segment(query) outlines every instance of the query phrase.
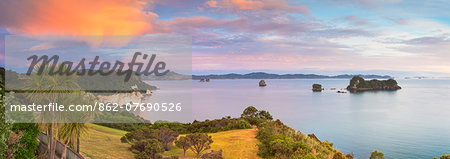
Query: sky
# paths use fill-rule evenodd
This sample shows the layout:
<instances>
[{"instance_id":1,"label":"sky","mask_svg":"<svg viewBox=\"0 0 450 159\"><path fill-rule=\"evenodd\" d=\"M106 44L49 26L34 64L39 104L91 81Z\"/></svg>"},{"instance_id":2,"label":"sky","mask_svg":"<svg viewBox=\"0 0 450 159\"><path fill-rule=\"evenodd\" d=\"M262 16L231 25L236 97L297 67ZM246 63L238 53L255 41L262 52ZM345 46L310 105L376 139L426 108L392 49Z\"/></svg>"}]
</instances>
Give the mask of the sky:
<instances>
[{"instance_id":1,"label":"sky","mask_svg":"<svg viewBox=\"0 0 450 159\"><path fill-rule=\"evenodd\" d=\"M101 0L97 1L83 0L69 0L65 1L51 0L25 0L21 1L9 0L0 0L0 64L4 66L4 36L9 35L137 35L154 34L183 35L192 37L192 70L194 74L225 73L235 72L240 73L259 71L275 73L314 73L334 75L344 73L387 74L401 76L450 76L450 1L444 0L322 0L207 0L143 0L139 1L123 0Z\"/></svg>"}]
</instances>

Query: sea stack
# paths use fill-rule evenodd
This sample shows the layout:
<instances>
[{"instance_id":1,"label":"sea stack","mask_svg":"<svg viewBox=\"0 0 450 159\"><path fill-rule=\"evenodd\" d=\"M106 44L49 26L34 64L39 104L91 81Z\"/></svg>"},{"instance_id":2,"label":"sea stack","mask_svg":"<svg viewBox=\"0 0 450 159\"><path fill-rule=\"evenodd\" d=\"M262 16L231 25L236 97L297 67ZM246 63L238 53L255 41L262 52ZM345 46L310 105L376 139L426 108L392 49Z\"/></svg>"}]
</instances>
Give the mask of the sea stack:
<instances>
[{"instance_id":1,"label":"sea stack","mask_svg":"<svg viewBox=\"0 0 450 159\"><path fill-rule=\"evenodd\" d=\"M323 90L322 85L318 84L313 84L312 87L312 91L319 92Z\"/></svg>"},{"instance_id":2,"label":"sea stack","mask_svg":"<svg viewBox=\"0 0 450 159\"><path fill-rule=\"evenodd\" d=\"M265 87L266 85L265 81L263 80L262 79L259 83L260 88L261 87Z\"/></svg>"}]
</instances>

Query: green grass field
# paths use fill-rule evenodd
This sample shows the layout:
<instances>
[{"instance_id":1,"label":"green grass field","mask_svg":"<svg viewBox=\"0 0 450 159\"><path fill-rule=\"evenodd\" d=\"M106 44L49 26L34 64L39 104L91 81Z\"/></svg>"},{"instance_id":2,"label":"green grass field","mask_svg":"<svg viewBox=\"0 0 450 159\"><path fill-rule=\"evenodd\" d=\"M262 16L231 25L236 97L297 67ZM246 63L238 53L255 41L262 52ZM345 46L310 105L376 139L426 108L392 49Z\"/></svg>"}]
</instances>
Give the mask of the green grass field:
<instances>
[{"instance_id":1,"label":"green grass field","mask_svg":"<svg viewBox=\"0 0 450 159\"><path fill-rule=\"evenodd\" d=\"M257 131L256 127L252 129L232 130L215 133L209 133L208 135L212 136L213 142L211 150L218 150L222 149L223 153L223 157L227 159L254 159L261 158L257 154L258 149L257 145L259 141L255 138ZM164 153L163 156L180 156L180 158L194 158L195 154L190 150L186 150L186 157L183 157L183 150L173 146L173 149Z\"/></svg>"},{"instance_id":2,"label":"green grass field","mask_svg":"<svg viewBox=\"0 0 450 159\"><path fill-rule=\"evenodd\" d=\"M89 129L88 134L83 136L80 139L80 149L83 155L90 158L95 159L109 158L120 159L125 159L134 158L134 154L128 150L129 144L121 143L120 138L128 132L116 129L115 129L93 124L88 124Z\"/></svg>"},{"instance_id":3,"label":"green grass field","mask_svg":"<svg viewBox=\"0 0 450 159\"><path fill-rule=\"evenodd\" d=\"M93 124L88 124L89 129L88 134L80 138L80 149L83 155L89 158L95 159L104 158L118 158L116 159L134 158L134 154L128 150L129 144L121 143L120 138L128 132ZM256 128L251 129L234 130L207 134L212 136L213 141L212 150L216 150L223 149L223 157L228 159L251 158L253 159L258 158L257 153L257 145L259 141L255 138L257 131ZM194 158L194 155L191 150L187 150L186 157L183 157L183 150L173 146L173 149L164 153L163 156L180 156L180 158Z\"/></svg>"}]
</instances>

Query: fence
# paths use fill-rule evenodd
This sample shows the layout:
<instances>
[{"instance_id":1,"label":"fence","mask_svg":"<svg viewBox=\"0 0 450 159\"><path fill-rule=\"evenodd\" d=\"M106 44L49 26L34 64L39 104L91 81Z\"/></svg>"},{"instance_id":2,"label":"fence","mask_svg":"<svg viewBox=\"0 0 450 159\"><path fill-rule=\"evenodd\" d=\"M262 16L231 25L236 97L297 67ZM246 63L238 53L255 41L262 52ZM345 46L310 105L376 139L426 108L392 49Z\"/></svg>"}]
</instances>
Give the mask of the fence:
<instances>
[{"instance_id":1,"label":"fence","mask_svg":"<svg viewBox=\"0 0 450 159\"><path fill-rule=\"evenodd\" d=\"M39 150L40 152L44 152L47 151L47 146L49 139L49 138L45 133L41 133L38 137L39 142L40 142L39 146ZM73 150L72 148L68 147L66 149L66 159L85 159L84 157ZM56 144L56 158L59 159L60 159L62 154L64 150L64 144L59 141L57 141Z\"/></svg>"}]
</instances>

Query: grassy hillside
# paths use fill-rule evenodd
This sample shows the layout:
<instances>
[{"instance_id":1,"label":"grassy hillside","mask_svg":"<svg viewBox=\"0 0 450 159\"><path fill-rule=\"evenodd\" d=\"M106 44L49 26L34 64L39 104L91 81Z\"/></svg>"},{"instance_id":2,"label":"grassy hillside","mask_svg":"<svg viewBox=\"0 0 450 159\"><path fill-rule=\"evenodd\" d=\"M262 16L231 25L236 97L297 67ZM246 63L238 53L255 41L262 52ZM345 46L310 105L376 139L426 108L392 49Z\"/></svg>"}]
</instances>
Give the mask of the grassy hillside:
<instances>
[{"instance_id":1,"label":"grassy hillside","mask_svg":"<svg viewBox=\"0 0 450 159\"><path fill-rule=\"evenodd\" d=\"M134 154L128 150L129 144L121 143L120 139L123 135L127 133L126 131L119 130L98 125L92 124L88 124L89 129L88 134L83 136L80 139L80 149L82 154L87 157L95 159L107 158L111 158L124 159L133 158Z\"/></svg>"},{"instance_id":2,"label":"grassy hillside","mask_svg":"<svg viewBox=\"0 0 450 159\"><path fill-rule=\"evenodd\" d=\"M216 133L208 133L208 135L212 136L213 142L211 146L211 150L216 150L223 149L223 157L227 159L248 158L256 159L260 158L257 154L258 149L257 144L260 142L255 138L257 133L257 128L251 129L245 129L225 131ZM163 156L180 156L180 158L193 158L194 155L190 149L186 153L187 157L183 157L183 150L173 146L173 149L164 153Z\"/></svg>"},{"instance_id":3,"label":"grassy hillside","mask_svg":"<svg viewBox=\"0 0 450 159\"><path fill-rule=\"evenodd\" d=\"M88 132L90 134L83 136L80 140L80 148L83 155L92 159L103 158L133 158L135 155L128 150L129 144L121 143L120 138L128 132L116 129L115 129L93 124L88 124L89 129ZM223 157L228 159L241 158L258 158L257 153L258 149L257 145L259 142L255 137L257 133L257 128L245 129L225 131L216 133L209 133L208 135L212 136L214 142L212 145L212 150L216 150L223 149ZM173 149L164 153L163 156L171 156L176 155L183 159L183 150L173 146ZM188 149L186 158L193 158L194 154Z\"/></svg>"}]
</instances>

